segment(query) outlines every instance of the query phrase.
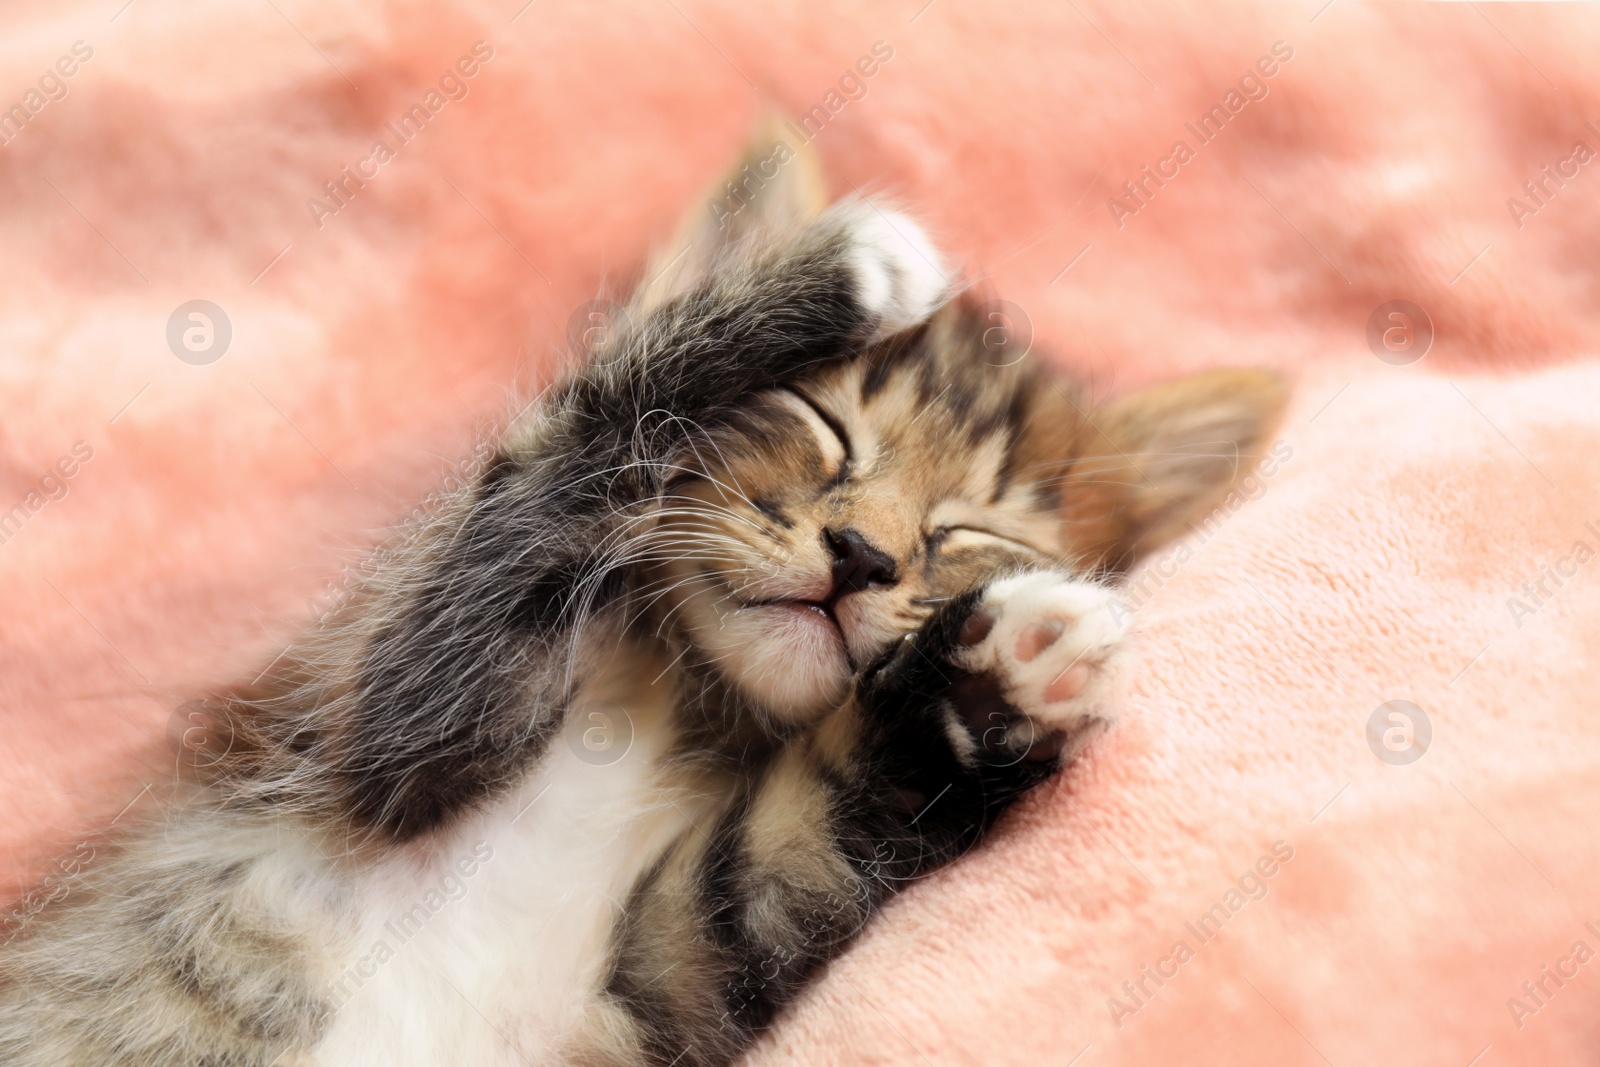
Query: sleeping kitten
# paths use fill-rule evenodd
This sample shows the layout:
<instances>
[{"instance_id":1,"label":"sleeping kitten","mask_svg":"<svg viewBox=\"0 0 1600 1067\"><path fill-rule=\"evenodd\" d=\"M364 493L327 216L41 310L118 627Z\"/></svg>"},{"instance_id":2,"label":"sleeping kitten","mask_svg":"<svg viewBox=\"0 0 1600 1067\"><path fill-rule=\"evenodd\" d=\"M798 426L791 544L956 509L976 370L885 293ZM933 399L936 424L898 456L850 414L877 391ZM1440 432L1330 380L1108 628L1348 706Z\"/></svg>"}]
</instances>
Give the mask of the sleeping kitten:
<instances>
[{"instance_id":1,"label":"sleeping kitten","mask_svg":"<svg viewBox=\"0 0 1600 1067\"><path fill-rule=\"evenodd\" d=\"M621 330L510 425L476 481L379 555L369 581L259 681L211 701L212 730L174 794L0 948L0 1062L10 1067L279 1067L726 1064L749 1045L891 893L971 848L1009 804L1054 773L1115 710L1109 697L1128 631L1112 582L1144 554L1172 538L1259 456L1284 401L1279 380L1260 372L1208 373L1102 406L1033 361L994 366L982 342L988 322L949 292L938 257L914 222L855 200L819 212L814 160L795 151L738 215L691 227L635 298Z\"/></svg>"}]
</instances>

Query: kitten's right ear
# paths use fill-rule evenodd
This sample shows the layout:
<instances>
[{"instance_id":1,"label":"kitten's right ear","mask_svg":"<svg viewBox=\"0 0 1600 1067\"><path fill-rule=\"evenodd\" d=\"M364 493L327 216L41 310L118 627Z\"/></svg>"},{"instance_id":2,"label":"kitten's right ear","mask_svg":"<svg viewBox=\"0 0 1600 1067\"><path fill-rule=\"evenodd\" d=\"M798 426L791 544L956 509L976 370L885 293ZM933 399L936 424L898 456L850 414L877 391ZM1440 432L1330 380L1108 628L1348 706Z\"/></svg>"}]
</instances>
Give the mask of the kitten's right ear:
<instances>
[{"instance_id":1,"label":"kitten's right ear","mask_svg":"<svg viewBox=\"0 0 1600 1067\"><path fill-rule=\"evenodd\" d=\"M1078 553L1111 572L1122 572L1147 555L1172 542L1222 500L1265 457L1288 402L1288 383L1274 371L1237 369L1200 372L1126 396L1087 414L1073 406L1072 416L1059 419L1061 425L1076 426L1071 465L1060 483L1061 499Z\"/></svg>"},{"instance_id":2,"label":"kitten's right ear","mask_svg":"<svg viewBox=\"0 0 1600 1067\"><path fill-rule=\"evenodd\" d=\"M792 124L771 115L761 123L729 172L686 214L673 238L653 255L635 297L635 309L646 312L693 287L721 257L752 234L784 232L816 217L826 205L826 188L817 152Z\"/></svg>"}]
</instances>

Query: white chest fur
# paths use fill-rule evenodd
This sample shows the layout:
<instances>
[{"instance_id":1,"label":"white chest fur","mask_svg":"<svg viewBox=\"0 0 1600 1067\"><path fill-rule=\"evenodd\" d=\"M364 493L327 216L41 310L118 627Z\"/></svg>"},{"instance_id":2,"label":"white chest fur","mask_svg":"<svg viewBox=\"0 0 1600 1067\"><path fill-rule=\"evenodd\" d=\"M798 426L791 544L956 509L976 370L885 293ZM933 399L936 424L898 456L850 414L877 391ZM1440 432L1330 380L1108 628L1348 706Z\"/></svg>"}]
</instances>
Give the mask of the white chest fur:
<instances>
[{"instance_id":1,"label":"white chest fur","mask_svg":"<svg viewBox=\"0 0 1600 1067\"><path fill-rule=\"evenodd\" d=\"M537 770L513 793L430 844L427 854L396 855L360 875L353 887L357 928L338 957L327 987L336 1012L311 1061L321 1067L427 1067L450 1063L514 1067L561 1063L563 1049L595 1015L613 928L637 879L699 815L695 802L668 792L658 767L669 740L669 718L661 690L614 685L609 692L593 691L551 743Z\"/></svg>"}]
</instances>

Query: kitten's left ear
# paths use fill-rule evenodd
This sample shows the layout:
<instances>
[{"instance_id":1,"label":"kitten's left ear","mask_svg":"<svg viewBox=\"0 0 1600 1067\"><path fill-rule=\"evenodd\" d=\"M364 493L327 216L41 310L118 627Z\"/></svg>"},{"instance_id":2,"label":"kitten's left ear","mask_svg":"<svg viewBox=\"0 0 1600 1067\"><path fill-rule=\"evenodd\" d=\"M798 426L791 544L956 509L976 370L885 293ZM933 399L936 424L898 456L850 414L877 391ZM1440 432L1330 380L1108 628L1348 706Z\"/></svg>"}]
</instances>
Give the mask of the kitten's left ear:
<instances>
[{"instance_id":1,"label":"kitten's left ear","mask_svg":"<svg viewBox=\"0 0 1600 1067\"><path fill-rule=\"evenodd\" d=\"M783 232L818 216L826 205L826 188L818 153L811 143L795 136L795 127L773 115L762 121L730 170L690 208L670 241L653 255L635 298L636 309L647 311L692 287L719 257L752 235Z\"/></svg>"},{"instance_id":2,"label":"kitten's left ear","mask_svg":"<svg viewBox=\"0 0 1600 1067\"><path fill-rule=\"evenodd\" d=\"M1175 540L1225 498L1268 452L1270 437L1280 423L1288 396L1287 382L1277 374L1261 370L1226 370L1200 373L1114 401L1093 412L1080 429L1078 453L1061 486L1072 547L1115 573L1128 569L1141 558Z\"/></svg>"}]
</instances>

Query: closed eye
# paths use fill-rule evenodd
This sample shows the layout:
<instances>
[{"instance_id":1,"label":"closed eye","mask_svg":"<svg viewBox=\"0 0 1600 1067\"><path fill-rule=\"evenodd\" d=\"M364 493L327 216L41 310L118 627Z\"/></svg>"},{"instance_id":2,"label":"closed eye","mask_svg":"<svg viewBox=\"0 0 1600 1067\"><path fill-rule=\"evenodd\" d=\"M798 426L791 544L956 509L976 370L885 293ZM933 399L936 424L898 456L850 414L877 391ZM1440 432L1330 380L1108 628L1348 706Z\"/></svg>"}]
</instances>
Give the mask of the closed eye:
<instances>
[{"instance_id":1,"label":"closed eye","mask_svg":"<svg viewBox=\"0 0 1600 1067\"><path fill-rule=\"evenodd\" d=\"M793 396L808 408L827 429L836 437L843 452L843 458L838 468L823 488L832 489L843 483L849 476L854 464L854 454L850 439L843 426L834 416L800 389L789 385L782 385L780 390Z\"/></svg>"},{"instance_id":2,"label":"closed eye","mask_svg":"<svg viewBox=\"0 0 1600 1067\"><path fill-rule=\"evenodd\" d=\"M953 533L967 533L999 541L1025 550L1035 555L1042 556L1047 555L1029 543L993 531L985 528L967 525L949 525L936 528L925 536L925 543L930 556L936 552Z\"/></svg>"}]
</instances>

